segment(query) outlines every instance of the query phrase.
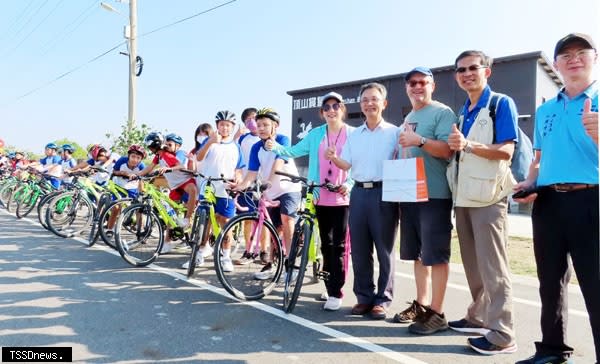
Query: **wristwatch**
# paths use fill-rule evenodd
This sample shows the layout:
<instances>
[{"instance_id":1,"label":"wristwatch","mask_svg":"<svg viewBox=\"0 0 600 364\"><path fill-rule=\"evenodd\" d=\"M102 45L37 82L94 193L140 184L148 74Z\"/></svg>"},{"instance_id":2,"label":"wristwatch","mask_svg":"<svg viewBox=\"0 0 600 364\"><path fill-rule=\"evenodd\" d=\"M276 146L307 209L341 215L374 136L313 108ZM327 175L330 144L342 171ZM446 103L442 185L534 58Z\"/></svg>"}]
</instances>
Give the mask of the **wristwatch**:
<instances>
[{"instance_id":1,"label":"wristwatch","mask_svg":"<svg viewBox=\"0 0 600 364\"><path fill-rule=\"evenodd\" d=\"M428 139L424 137L421 137L419 147L420 148L422 147L427 143Z\"/></svg>"},{"instance_id":2,"label":"wristwatch","mask_svg":"<svg viewBox=\"0 0 600 364\"><path fill-rule=\"evenodd\" d=\"M468 141L467 143L464 148L465 149L463 149L465 153L472 153L472 148L470 143Z\"/></svg>"}]
</instances>

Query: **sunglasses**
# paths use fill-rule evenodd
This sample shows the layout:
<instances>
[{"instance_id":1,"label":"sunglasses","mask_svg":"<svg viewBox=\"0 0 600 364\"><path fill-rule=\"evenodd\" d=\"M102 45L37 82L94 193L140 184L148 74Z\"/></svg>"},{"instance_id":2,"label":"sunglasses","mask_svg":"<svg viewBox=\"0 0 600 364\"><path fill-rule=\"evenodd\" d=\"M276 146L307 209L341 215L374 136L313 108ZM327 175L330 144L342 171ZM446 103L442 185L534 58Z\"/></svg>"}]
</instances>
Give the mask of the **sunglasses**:
<instances>
[{"instance_id":1,"label":"sunglasses","mask_svg":"<svg viewBox=\"0 0 600 364\"><path fill-rule=\"evenodd\" d=\"M464 73L468 70L469 71L475 71L479 69L485 68L489 68L487 66L481 65L471 65L467 67L459 67L455 69L455 72L458 73Z\"/></svg>"},{"instance_id":2,"label":"sunglasses","mask_svg":"<svg viewBox=\"0 0 600 364\"><path fill-rule=\"evenodd\" d=\"M322 110L326 112L330 111L332 108L334 111L338 111L341 107L340 103L335 103L333 104L325 104L322 106Z\"/></svg>"},{"instance_id":3,"label":"sunglasses","mask_svg":"<svg viewBox=\"0 0 600 364\"><path fill-rule=\"evenodd\" d=\"M416 87L418 84L420 87L424 87L430 83L430 82L425 80L421 80L419 81L411 81L407 82L407 86L408 85L412 88Z\"/></svg>"}]
</instances>

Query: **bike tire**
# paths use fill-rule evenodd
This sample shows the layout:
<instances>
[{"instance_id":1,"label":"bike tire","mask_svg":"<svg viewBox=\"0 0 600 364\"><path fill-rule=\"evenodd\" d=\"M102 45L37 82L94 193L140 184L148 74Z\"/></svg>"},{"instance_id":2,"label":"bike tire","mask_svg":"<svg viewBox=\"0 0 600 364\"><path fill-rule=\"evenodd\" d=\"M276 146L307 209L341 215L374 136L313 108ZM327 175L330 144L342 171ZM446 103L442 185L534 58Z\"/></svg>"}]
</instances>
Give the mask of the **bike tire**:
<instances>
[{"instance_id":1,"label":"bike tire","mask_svg":"<svg viewBox=\"0 0 600 364\"><path fill-rule=\"evenodd\" d=\"M289 253L285 264L286 272L284 284L283 301L283 308L286 313L291 313L295 307L302 287L308 261L308 251L310 244L310 239L312 232L310 224L305 220L298 221L298 227L295 231ZM298 271L294 277L294 270Z\"/></svg>"},{"instance_id":2,"label":"bike tire","mask_svg":"<svg viewBox=\"0 0 600 364\"><path fill-rule=\"evenodd\" d=\"M94 204L82 194L77 195L76 191L72 191L55 196L50 205L46 211L46 221L51 232L60 237L67 238L75 237L81 235L85 229L89 226L92 220L94 212ZM58 203L65 203L61 209L56 208Z\"/></svg>"},{"instance_id":3,"label":"bike tire","mask_svg":"<svg viewBox=\"0 0 600 364\"><path fill-rule=\"evenodd\" d=\"M47 230L49 229L47 224L46 221L46 211L48 207L50 201L56 196L64 192L65 191L53 191L43 196L40 200L37 207L38 219L41 225Z\"/></svg>"},{"instance_id":4,"label":"bike tire","mask_svg":"<svg viewBox=\"0 0 600 364\"><path fill-rule=\"evenodd\" d=\"M132 198L124 198L112 202L100 215L99 231L102 241L108 246L114 249L114 250L118 250L117 245L115 239L115 234L114 230L116 225L116 219L115 224L111 230L108 226L109 220L113 213L117 213L115 209L120 208L119 214L128 206L130 205L133 200Z\"/></svg>"},{"instance_id":5,"label":"bike tire","mask_svg":"<svg viewBox=\"0 0 600 364\"><path fill-rule=\"evenodd\" d=\"M214 263L217 276L225 290L233 296L241 300L258 300L271 293L276 286L281 274L283 267L283 249L281 241L274 226L267 220L263 221L262 227L255 226L259 220L255 213L240 214L230 220L223 228L216 241L214 251ZM244 222L249 222L254 224L253 233L251 237L253 246L258 243L256 234L259 230L264 229L269 232L269 249L271 252L271 269L267 271L269 277L264 280L259 280L255 279L257 272L261 272L266 269L270 265L262 265L259 260L252 261L244 265L234 265L234 272L224 272L221 257L221 253L225 239L232 231L237 229L243 231L243 226Z\"/></svg>"},{"instance_id":6,"label":"bike tire","mask_svg":"<svg viewBox=\"0 0 600 364\"><path fill-rule=\"evenodd\" d=\"M115 229L115 240L121 257L128 263L137 267L144 267L154 262L158 257L164 243L163 228L159 218L148 205L142 204L135 204L126 208L119 217ZM131 222L136 225L134 227L128 226Z\"/></svg>"},{"instance_id":7,"label":"bike tire","mask_svg":"<svg viewBox=\"0 0 600 364\"><path fill-rule=\"evenodd\" d=\"M94 216L91 224L90 231L88 235L88 246L91 247L96 243L100 236L100 232L99 224L101 223L100 216L103 211L108 205L112 200L110 193L102 193L98 201L97 207L94 212Z\"/></svg>"},{"instance_id":8,"label":"bike tire","mask_svg":"<svg viewBox=\"0 0 600 364\"><path fill-rule=\"evenodd\" d=\"M33 209L36 205L39 200L40 192L33 189L31 189L21 200L17 202L16 211L15 211L17 218L21 219L27 216Z\"/></svg>"},{"instance_id":9,"label":"bike tire","mask_svg":"<svg viewBox=\"0 0 600 364\"><path fill-rule=\"evenodd\" d=\"M199 252L200 246L204 240L206 227L208 220L206 210L202 209L197 209L199 210L196 214L192 228L191 247L191 251L189 260L188 265L187 273L187 277L190 278L194 275L195 271L197 256Z\"/></svg>"}]
</instances>

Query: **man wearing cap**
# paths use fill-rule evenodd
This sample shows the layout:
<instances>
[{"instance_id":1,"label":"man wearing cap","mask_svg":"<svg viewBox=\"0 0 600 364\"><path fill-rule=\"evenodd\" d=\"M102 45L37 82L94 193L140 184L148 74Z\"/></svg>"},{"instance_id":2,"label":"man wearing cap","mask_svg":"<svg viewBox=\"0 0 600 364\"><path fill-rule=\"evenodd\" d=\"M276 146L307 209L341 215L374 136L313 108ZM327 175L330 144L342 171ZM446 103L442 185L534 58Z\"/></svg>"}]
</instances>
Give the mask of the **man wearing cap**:
<instances>
[{"instance_id":1,"label":"man wearing cap","mask_svg":"<svg viewBox=\"0 0 600 364\"><path fill-rule=\"evenodd\" d=\"M455 61L455 77L459 87L465 91L468 97L459 114L459 126L453 125L448 140L449 147L456 152L448 168L448 180L454 200L457 232L463 264L472 299L464 318L447 323L455 331L484 335L468 338L468 344L473 350L486 355L515 352L517 348L513 326L512 299L512 289L507 252L507 198L516 182L510 170L510 163L518 133L517 120L518 114L514 101L508 96L492 92L486 81L491 75L492 59L481 51L469 50L461 53ZM490 106L492 99L496 108L494 121L491 115Z\"/></svg>"},{"instance_id":2,"label":"man wearing cap","mask_svg":"<svg viewBox=\"0 0 600 364\"><path fill-rule=\"evenodd\" d=\"M387 105L387 89L380 83L369 83L362 86L359 93L361 109L366 118L365 123L357 128L348 138L339 157L336 149L332 144L327 148L326 157L342 170L350 170L351 178L355 181L350 198L349 219L354 277L353 289L358 301L353 307L351 312L355 315L369 314L372 319L385 319L387 309L393 300L394 264L394 245L398 229L399 209L397 203L382 201L383 160L392 159L399 138L399 128L383 119L383 111ZM374 282L373 247L374 245L379 263L379 276L376 287Z\"/></svg>"},{"instance_id":3,"label":"man wearing cap","mask_svg":"<svg viewBox=\"0 0 600 364\"><path fill-rule=\"evenodd\" d=\"M424 159L429 201L414 203L406 202L400 203L400 220L401 238L400 257L404 260L413 260L417 293L417 297L407 309L394 316L394 322L407 323L414 322L408 328L411 333L426 335L449 328L443 310L443 302L448 279L452 225L451 220L452 200L446 177L447 162L453 154L447 143L448 136L457 118L453 111L447 106L431 98L435 87L432 71L424 67L416 67L405 76L406 91L413 109L405 118L399 141L401 147L400 154L412 157L420 157ZM428 279L431 274L432 281L431 301L429 301Z\"/></svg>"},{"instance_id":4,"label":"man wearing cap","mask_svg":"<svg viewBox=\"0 0 600 364\"><path fill-rule=\"evenodd\" d=\"M556 97L541 105L537 110L534 131L534 147L536 154L527 180L515 186L516 191L537 188L537 192L516 201L521 202L534 202L532 214L534 250L540 284L542 342L535 342L536 350L535 355L517 363L524 364L553 363L568 362L574 349L567 345L568 294L567 289L571 274L568 259L570 255L588 311L595 347L596 361L600 363L600 260L598 164L598 84L594 77L594 68L598 58L596 47L590 36L572 32L557 42L554 53L554 66L562 76L565 86Z\"/></svg>"}]
</instances>

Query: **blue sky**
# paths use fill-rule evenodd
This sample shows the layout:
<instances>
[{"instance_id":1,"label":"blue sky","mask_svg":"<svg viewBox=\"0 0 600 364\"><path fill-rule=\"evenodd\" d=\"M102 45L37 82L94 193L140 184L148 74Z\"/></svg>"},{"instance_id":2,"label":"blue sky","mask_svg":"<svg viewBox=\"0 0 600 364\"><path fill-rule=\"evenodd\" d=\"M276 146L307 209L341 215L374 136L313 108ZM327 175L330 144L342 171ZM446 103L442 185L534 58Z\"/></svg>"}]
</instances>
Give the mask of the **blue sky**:
<instances>
[{"instance_id":1,"label":"blue sky","mask_svg":"<svg viewBox=\"0 0 600 364\"><path fill-rule=\"evenodd\" d=\"M534 0L508 0L493 2L462 0L449 1L437 0L406 1L396 0L238 0L216 10L139 39L138 52L144 59L144 71L138 82L137 122L143 122L158 130L167 130L183 135L185 148L191 147L193 131L200 122L212 122L217 110L230 109L239 115L246 106L273 106L283 117L282 130L289 134L292 100L286 91L405 72L418 65L436 67L451 64L456 56L465 49L480 49L495 57L540 50L551 57L554 45L559 38L574 30L591 34L600 43L600 2L593 0L573 0L566 2ZM96 0L21 0L3 2L0 17L0 139L19 148L39 153L48 141L67 137L83 145L105 141L106 132L118 133L127 116L128 65L124 46L23 98L19 97L46 84L60 75L82 65L123 41L123 28L129 5L110 0L105 0L121 12L123 16L103 10ZM142 34L223 3L228 0L138 0L138 32Z\"/></svg>"}]
</instances>

